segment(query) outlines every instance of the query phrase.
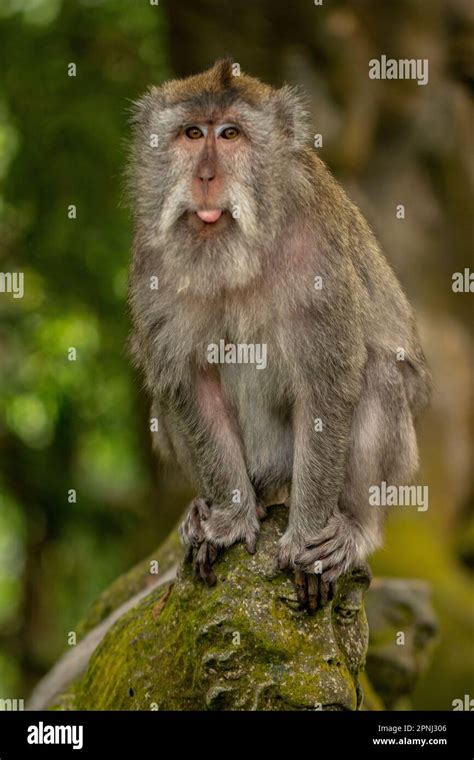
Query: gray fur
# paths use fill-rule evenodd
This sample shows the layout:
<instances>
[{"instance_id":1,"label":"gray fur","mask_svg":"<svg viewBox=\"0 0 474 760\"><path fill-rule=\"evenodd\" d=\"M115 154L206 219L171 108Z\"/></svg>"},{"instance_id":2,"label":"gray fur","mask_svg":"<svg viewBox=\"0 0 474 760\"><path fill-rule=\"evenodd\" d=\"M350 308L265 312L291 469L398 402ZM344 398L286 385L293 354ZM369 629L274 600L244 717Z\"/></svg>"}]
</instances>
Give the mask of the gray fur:
<instances>
[{"instance_id":1,"label":"gray fur","mask_svg":"<svg viewBox=\"0 0 474 760\"><path fill-rule=\"evenodd\" d=\"M312 572L315 560L323 561L323 581L331 582L381 544L381 508L368 507L369 486L382 482L406 483L417 469L417 454L413 420L428 402L430 381L411 308L391 268L384 259L368 225L323 163L306 144L304 102L290 87L275 90L247 76L229 77L229 63L221 62L208 72L153 89L137 104L129 183L137 222L130 278L130 305L133 321L132 352L162 423L157 443L182 466L209 508L193 506L182 530L183 541L197 550L193 552L199 575L209 581L215 550L243 540L252 551L259 528L257 505L280 487L291 489L289 526L281 541L280 566ZM183 213L196 208L190 188L203 161L212 162L217 177L223 178L219 206L227 210L237 203L243 213L215 236L200 236L183 221ZM222 118L227 108L246 136L234 150L194 156L176 139L183 124ZM205 347L222 339L232 343L266 343L268 362L263 372L250 365L207 365ZM149 133L159 134L159 149L149 147ZM149 280L159 275L159 292L150 289ZM321 418L324 430L315 433L314 418ZM314 289L314 277L322 277L323 289ZM397 361L398 348L404 348L406 360Z\"/></svg>"}]
</instances>

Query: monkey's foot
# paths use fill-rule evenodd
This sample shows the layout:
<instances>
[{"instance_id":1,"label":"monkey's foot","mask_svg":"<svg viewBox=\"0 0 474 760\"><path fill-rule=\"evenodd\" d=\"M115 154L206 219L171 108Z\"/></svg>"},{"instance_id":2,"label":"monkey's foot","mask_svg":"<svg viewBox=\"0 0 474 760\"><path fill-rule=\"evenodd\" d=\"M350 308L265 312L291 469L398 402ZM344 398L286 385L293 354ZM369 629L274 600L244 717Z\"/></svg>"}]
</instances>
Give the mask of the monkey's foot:
<instances>
[{"instance_id":1,"label":"monkey's foot","mask_svg":"<svg viewBox=\"0 0 474 760\"><path fill-rule=\"evenodd\" d=\"M344 514L340 513L331 518L324 528L320 530L316 539L306 540L304 548L295 555L294 560L296 568L304 571L320 574L323 581L333 582L342 574L348 572L354 565L364 561L369 551L376 547L376 542L370 542L370 536L364 536L358 525Z\"/></svg>"},{"instance_id":2,"label":"monkey's foot","mask_svg":"<svg viewBox=\"0 0 474 760\"><path fill-rule=\"evenodd\" d=\"M209 502L203 498L196 498L191 503L189 511L180 528L180 533L182 540L186 547L186 560L193 563L195 578L202 580L211 586L215 585L217 579L211 567L217 559L219 548L228 547L240 541L244 542L246 548L249 553L254 553L259 529L259 523L255 509L246 513L237 512L230 507L224 508L211 508Z\"/></svg>"},{"instance_id":3,"label":"monkey's foot","mask_svg":"<svg viewBox=\"0 0 474 760\"><path fill-rule=\"evenodd\" d=\"M217 547L206 541L203 529L201 524L210 516L210 508L208 502L202 498L197 498L192 501L187 515L181 524L179 530L181 538L186 548L185 561L193 563L194 577L200 579L210 586L215 585L217 579L212 569L212 565L216 560L218 552Z\"/></svg>"},{"instance_id":4,"label":"monkey's foot","mask_svg":"<svg viewBox=\"0 0 474 760\"><path fill-rule=\"evenodd\" d=\"M323 607L333 598L334 592L334 583L326 581L319 575L298 570L295 570L294 581L297 597L300 607L306 609L311 613Z\"/></svg>"}]
</instances>

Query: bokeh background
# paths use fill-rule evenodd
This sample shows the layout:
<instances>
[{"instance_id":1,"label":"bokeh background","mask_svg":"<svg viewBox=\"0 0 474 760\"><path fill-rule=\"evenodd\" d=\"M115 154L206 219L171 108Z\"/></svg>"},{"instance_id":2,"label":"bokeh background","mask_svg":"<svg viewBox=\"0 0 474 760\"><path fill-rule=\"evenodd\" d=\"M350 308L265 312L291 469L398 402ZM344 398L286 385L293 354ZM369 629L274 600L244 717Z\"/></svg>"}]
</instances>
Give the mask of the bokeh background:
<instances>
[{"instance_id":1,"label":"bokeh background","mask_svg":"<svg viewBox=\"0 0 474 760\"><path fill-rule=\"evenodd\" d=\"M429 486L429 511L394 509L385 546L371 562L375 573L429 580L442 634L430 669L416 690L415 708L451 709L452 700L474 692L473 624L474 522L470 461L472 454L472 374L469 320L473 294L452 292L452 274L469 266L472 241L474 6L467 0L327 0L319 7L311 0L159 0L158 7L145 0L2 0L0 7L0 272L25 272L25 298L0 293L0 698L23 697L66 647L66 636L99 592L118 575L152 551L172 526L190 494L177 473L161 469L151 455L148 436L148 411L139 380L131 371L125 350L128 326L126 295L131 223L122 195L129 105L149 84L199 71L227 53L246 71L278 85L285 81L301 85L310 101L313 131L324 136L320 153L370 221L416 309L436 384L433 406L420 427L422 466L418 482ZM420 87L413 81L373 81L368 78L368 61L383 54L396 58L429 58L429 85ZM396 218L397 204L405 204L406 219ZM77 65L77 77L66 75L69 62ZM77 205L77 219L67 218L70 204ZM68 348L77 348L77 361L68 361ZM69 489L76 489L77 501L68 500Z\"/></svg>"}]
</instances>

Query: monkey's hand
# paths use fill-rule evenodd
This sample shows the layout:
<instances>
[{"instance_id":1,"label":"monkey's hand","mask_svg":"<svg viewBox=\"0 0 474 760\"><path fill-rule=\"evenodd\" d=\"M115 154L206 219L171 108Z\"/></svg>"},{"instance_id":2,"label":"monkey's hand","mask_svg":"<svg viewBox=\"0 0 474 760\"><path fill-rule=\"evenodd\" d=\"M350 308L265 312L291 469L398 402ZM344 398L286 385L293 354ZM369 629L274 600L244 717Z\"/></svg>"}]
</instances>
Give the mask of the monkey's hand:
<instances>
[{"instance_id":1,"label":"monkey's hand","mask_svg":"<svg viewBox=\"0 0 474 760\"><path fill-rule=\"evenodd\" d=\"M235 509L230 506L223 508L212 508L208 500L199 497L192 501L187 515L180 527L180 534L183 542L186 547L185 559L193 564L195 578L202 580L210 586L214 586L217 580L212 567L217 558L219 549L223 547L228 547L240 541L244 542L246 548L249 553L254 553L259 529L259 522L257 510L253 508L243 512L239 504L239 510Z\"/></svg>"}]
</instances>

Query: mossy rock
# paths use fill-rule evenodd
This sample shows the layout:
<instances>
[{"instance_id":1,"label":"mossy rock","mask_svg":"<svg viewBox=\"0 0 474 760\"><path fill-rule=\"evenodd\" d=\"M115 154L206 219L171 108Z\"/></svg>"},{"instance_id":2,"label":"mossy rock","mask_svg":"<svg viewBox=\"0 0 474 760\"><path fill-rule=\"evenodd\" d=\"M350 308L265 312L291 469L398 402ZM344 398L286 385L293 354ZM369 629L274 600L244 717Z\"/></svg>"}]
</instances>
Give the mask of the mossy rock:
<instances>
[{"instance_id":1,"label":"mossy rock","mask_svg":"<svg viewBox=\"0 0 474 760\"><path fill-rule=\"evenodd\" d=\"M370 579L367 566L359 568L339 580L333 601L313 615L299 609L291 577L277 569L277 544L286 526L287 510L280 506L272 508L269 518L263 524L256 555L249 555L241 544L222 552L215 566L218 582L212 589L193 579L190 565L181 566L175 581L156 587L114 623L92 656L86 674L55 702L56 709L117 710L357 710L363 699L358 677L364 665L368 641L368 628L362 600ZM84 632L108 610L118 606L131 591L123 579L115 584L115 594L109 591L81 627ZM132 584L141 590L149 573L149 560L132 571ZM176 558L176 544L168 545L168 560Z\"/></svg>"},{"instance_id":2,"label":"mossy rock","mask_svg":"<svg viewBox=\"0 0 474 760\"><path fill-rule=\"evenodd\" d=\"M183 550L179 537L178 530L174 529L162 545L148 557L140 562L127 572L118 578L100 594L78 625L76 633L78 641L104 620L115 610L134 596L148 587L154 586L157 581L157 576L153 571L158 565L160 577L182 560Z\"/></svg>"}]
</instances>

